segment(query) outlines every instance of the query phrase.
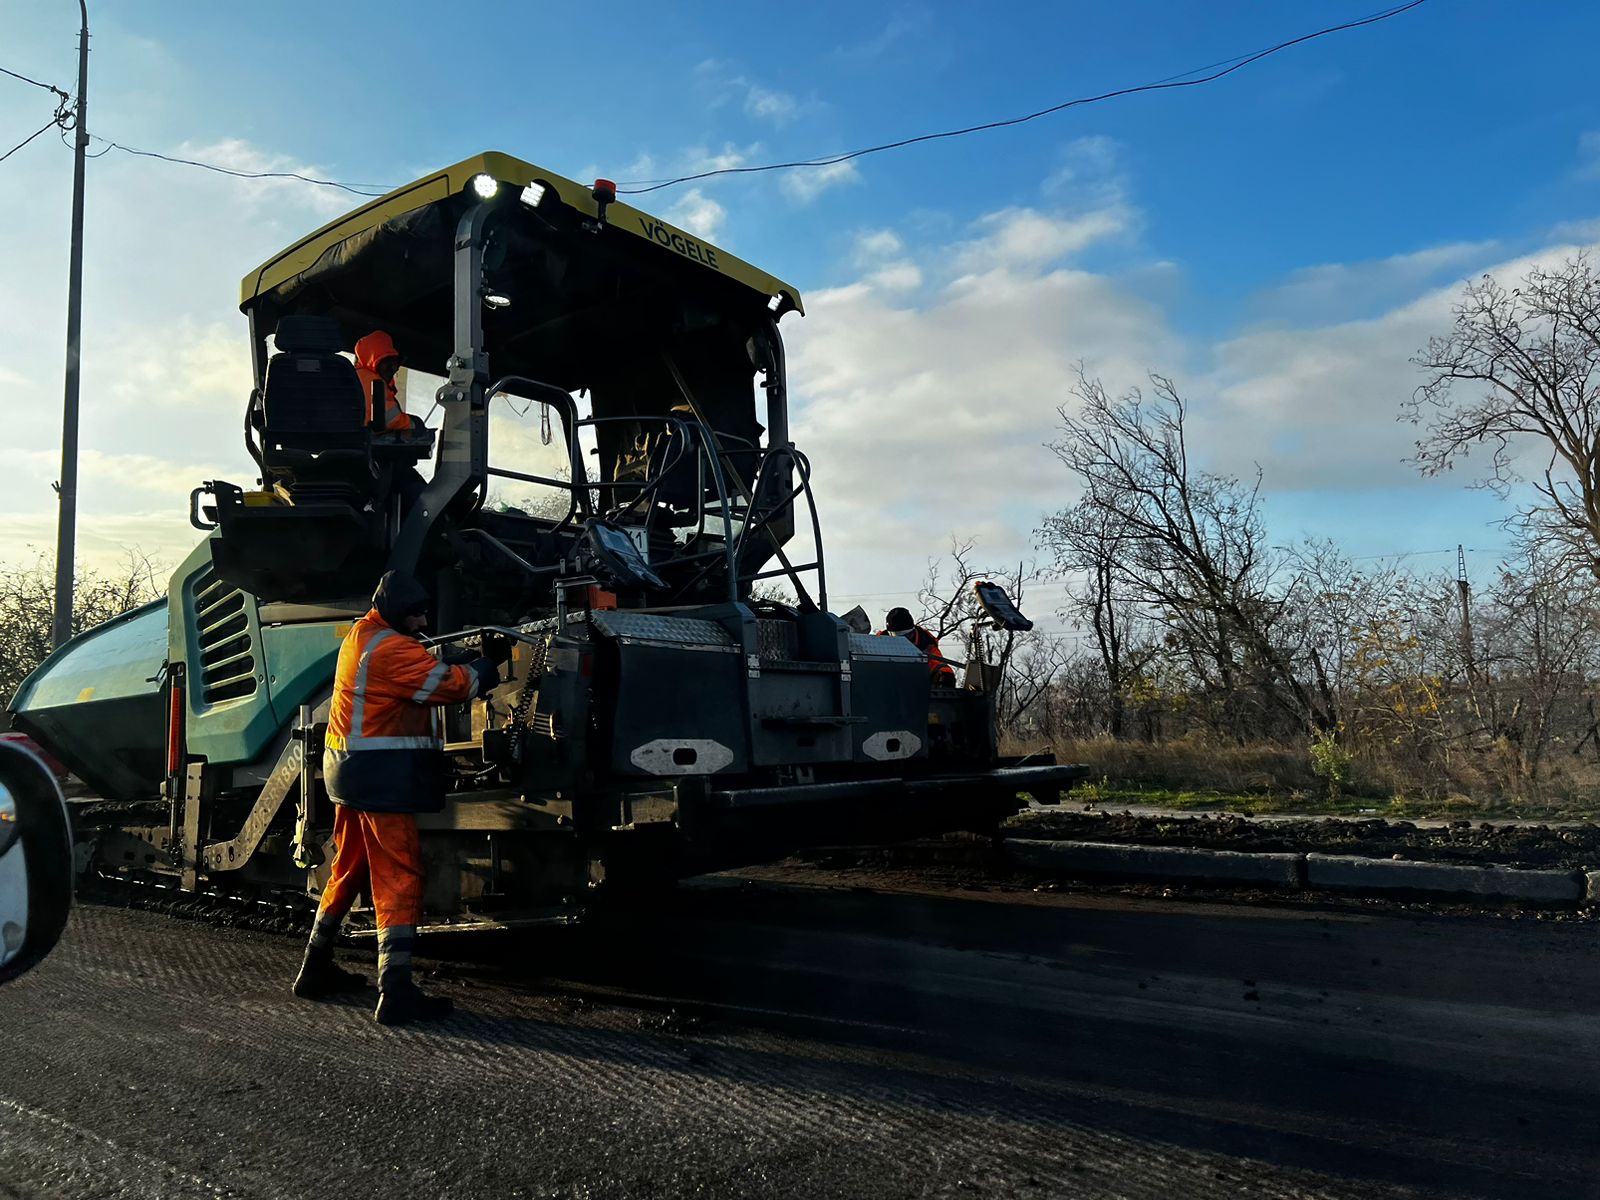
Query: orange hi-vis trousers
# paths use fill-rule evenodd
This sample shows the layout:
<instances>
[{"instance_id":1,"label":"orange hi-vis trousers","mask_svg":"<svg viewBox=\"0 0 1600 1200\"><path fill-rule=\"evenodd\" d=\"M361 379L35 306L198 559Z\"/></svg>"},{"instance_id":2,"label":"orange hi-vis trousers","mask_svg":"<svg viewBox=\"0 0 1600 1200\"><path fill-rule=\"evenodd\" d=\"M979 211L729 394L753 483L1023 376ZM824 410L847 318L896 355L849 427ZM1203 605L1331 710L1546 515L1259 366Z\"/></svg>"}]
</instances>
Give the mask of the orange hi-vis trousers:
<instances>
[{"instance_id":1,"label":"orange hi-vis trousers","mask_svg":"<svg viewBox=\"0 0 1600 1200\"><path fill-rule=\"evenodd\" d=\"M321 896L318 918L329 917L335 922L343 919L361 893L369 889L379 928L418 925L422 912L424 877L416 818L410 813L363 812L342 804L335 806L334 836L335 854L329 881Z\"/></svg>"}]
</instances>

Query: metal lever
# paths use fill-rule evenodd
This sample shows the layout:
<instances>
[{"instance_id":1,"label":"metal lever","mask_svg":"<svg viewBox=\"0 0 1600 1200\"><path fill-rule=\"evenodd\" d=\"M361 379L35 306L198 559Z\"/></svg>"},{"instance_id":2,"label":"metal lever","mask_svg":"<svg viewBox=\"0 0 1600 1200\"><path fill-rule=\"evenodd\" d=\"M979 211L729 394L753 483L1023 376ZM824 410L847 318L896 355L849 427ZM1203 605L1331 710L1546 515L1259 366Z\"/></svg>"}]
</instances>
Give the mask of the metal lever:
<instances>
[{"instance_id":1,"label":"metal lever","mask_svg":"<svg viewBox=\"0 0 1600 1200\"><path fill-rule=\"evenodd\" d=\"M321 846L313 842L311 831L314 820L315 790L315 766L313 758L316 739L311 706L301 705L298 711L298 724L290 735L303 742L300 778L300 792L297 808L296 822L291 842L292 860L299 869L310 869L320 866L325 859Z\"/></svg>"}]
</instances>

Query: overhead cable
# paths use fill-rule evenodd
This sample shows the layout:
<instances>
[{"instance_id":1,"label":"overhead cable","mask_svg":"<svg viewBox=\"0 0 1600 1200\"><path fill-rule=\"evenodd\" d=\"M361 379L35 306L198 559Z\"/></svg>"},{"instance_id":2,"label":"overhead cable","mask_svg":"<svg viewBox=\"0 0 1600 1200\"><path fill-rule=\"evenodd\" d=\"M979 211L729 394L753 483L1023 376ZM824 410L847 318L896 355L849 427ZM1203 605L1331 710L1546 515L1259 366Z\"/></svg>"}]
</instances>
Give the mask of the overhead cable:
<instances>
[{"instance_id":1,"label":"overhead cable","mask_svg":"<svg viewBox=\"0 0 1600 1200\"><path fill-rule=\"evenodd\" d=\"M43 82L21 74L4 67L0 67L0 73L18 80L51 92L64 100L70 101L71 97L67 92L51 84Z\"/></svg>"},{"instance_id":2,"label":"overhead cable","mask_svg":"<svg viewBox=\"0 0 1600 1200\"><path fill-rule=\"evenodd\" d=\"M0 162L3 162L49 129L55 127L58 123L57 118L53 117L50 121L32 134L3 154L0 154Z\"/></svg>"},{"instance_id":3,"label":"overhead cable","mask_svg":"<svg viewBox=\"0 0 1600 1200\"><path fill-rule=\"evenodd\" d=\"M1410 1L1359 19L1315 30L1247 55L1238 56L1152 82L1067 101L1023 115L950 130L919 135L835 155L748 166L724 167L661 180L632 181L618 188L619 193L641 194L712 177L794 169L827 167L893 149L1020 125L1066 110L1140 93L1201 86L1215 81L1274 54L1318 38L1383 22L1420 6L1425 0ZM318 186L335 188L363 197L379 197L391 189L388 185L372 183L351 184L290 171L247 171L198 160L144 150L91 135L92 140L103 142L106 148L91 157L99 157L113 150L244 179L292 179ZM62 89L0 66L1 73L53 93L69 104L72 98ZM51 126L47 125L1 157L3 161ZM52 124L63 124L61 110Z\"/></svg>"},{"instance_id":4,"label":"overhead cable","mask_svg":"<svg viewBox=\"0 0 1600 1200\"><path fill-rule=\"evenodd\" d=\"M105 144L105 149L86 157L97 158L115 149L136 156L153 158L175 164L191 166L234 177L253 179L290 178L319 186L337 188L357 195L377 197L392 189L387 185L368 183L352 184L317 178L296 172L280 171L245 171L216 164L138 149L92 135L91 139ZM52 85L21 74L1 66L0 73L51 92L70 105L72 98L68 93ZM47 125L18 146L0 157L0 162L51 126ZM60 124L64 132L70 125L63 122L63 113L59 110L57 117L51 124ZM377 191L363 190L377 187Z\"/></svg>"},{"instance_id":5,"label":"overhead cable","mask_svg":"<svg viewBox=\"0 0 1600 1200\"><path fill-rule=\"evenodd\" d=\"M106 148L93 157L98 157L114 149L131 155L156 159L170 163L190 166L233 177L249 179L293 179L319 186L337 188L360 196L373 197L382 196L392 188L381 184L349 184L337 181L318 178L292 171L247 171L206 162L135 148L91 135L92 140L106 142ZM370 191L365 188L378 188L382 190Z\"/></svg>"},{"instance_id":6,"label":"overhead cable","mask_svg":"<svg viewBox=\"0 0 1600 1200\"><path fill-rule=\"evenodd\" d=\"M1221 60L1227 65L1195 77L1196 69L1162 80L1073 99L1020 116L896 140L835 155L748 166L718 168L662 180L629 181L618 188L618 193L641 194L712 177L793 169L827 167L877 153L931 141L954 138L1022 124L1069 109L1141 93L1195 87L1214 82L1260 60L1311 40L1389 20L1421 5L1425 0L1413 0L1359 19L1316 30L1235 59Z\"/></svg>"}]
</instances>

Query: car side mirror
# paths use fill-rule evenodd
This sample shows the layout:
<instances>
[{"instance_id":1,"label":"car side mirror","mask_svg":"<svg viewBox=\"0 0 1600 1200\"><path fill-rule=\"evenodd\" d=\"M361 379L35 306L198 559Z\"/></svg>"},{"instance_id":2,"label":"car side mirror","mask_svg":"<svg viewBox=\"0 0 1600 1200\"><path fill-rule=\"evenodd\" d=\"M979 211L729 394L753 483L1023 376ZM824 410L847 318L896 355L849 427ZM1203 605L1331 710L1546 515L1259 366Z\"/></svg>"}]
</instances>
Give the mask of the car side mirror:
<instances>
[{"instance_id":1,"label":"car side mirror","mask_svg":"<svg viewBox=\"0 0 1600 1200\"><path fill-rule=\"evenodd\" d=\"M72 838L64 798L53 775L43 762L28 750L0 742L0 985L12 980L42 960L57 943L65 927L72 900L73 882Z\"/></svg>"}]
</instances>

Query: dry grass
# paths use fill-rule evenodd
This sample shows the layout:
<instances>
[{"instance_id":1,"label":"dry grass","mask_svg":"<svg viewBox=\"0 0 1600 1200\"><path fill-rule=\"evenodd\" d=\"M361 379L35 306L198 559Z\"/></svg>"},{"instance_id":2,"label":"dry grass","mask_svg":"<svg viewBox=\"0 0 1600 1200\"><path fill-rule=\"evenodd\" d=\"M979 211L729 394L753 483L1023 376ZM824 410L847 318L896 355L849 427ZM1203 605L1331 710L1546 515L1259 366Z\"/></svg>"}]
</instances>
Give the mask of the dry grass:
<instances>
[{"instance_id":1,"label":"dry grass","mask_svg":"<svg viewBox=\"0 0 1600 1200\"><path fill-rule=\"evenodd\" d=\"M1215 745L1191 738L1155 743L1096 738L1061 742L1054 747L1059 761L1090 763L1095 776L1114 786L1171 790L1200 789L1236 794L1323 791L1324 784L1312 774L1310 756L1305 752L1271 744Z\"/></svg>"},{"instance_id":2,"label":"dry grass","mask_svg":"<svg viewBox=\"0 0 1600 1200\"><path fill-rule=\"evenodd\" d=\"M1313 771L1309 747L1271 743L1220 743L1193 736L1157 743L1113 740L1107 737L1062 740L1054 745L1012 745L1008 753L1053 750L1059 762L1086 762L1091 768L1090 781L1082 790L1083 799L1122 803L1139 801L1181 805L1221 805L1258 811L1382 811L1395 815L1576 815L1600 812L1600 763L1568 753L1553 756L1530 781L1507 746L1429 758L1385 748L1357 748L1348 777L1335 794Z\"/></svg>"}]
</instances>

